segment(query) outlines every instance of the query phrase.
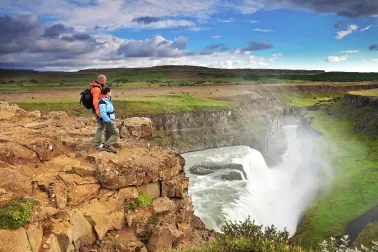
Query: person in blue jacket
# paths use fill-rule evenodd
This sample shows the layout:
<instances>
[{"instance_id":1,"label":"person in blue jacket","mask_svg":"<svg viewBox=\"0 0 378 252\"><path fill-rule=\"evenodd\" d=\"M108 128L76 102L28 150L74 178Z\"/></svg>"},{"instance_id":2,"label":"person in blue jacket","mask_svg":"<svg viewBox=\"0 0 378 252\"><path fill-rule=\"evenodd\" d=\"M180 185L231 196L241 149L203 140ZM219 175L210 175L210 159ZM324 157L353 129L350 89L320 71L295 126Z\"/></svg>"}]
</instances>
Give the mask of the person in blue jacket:
<instances>
[{"instance_id":1,"label":"person in blue jacket","mask_svg":"<svg viewBox=\"0 0 378 252\"><path fill-rule=\"evenodd\" d=\"M97 147L98 150L102 150L107 151L113 153L117 153L117 151L112 148L113 144L117 141L119 133L115 123L115 119L114 108L113 104L111 100L111 89L108 87L103 89L103 95L99 102L99 108L101 117L97 119L100 121L98 128L99 132L103 135L105 130L107 134L106 135L105 143Z\"/></svg>"}]
</instances>

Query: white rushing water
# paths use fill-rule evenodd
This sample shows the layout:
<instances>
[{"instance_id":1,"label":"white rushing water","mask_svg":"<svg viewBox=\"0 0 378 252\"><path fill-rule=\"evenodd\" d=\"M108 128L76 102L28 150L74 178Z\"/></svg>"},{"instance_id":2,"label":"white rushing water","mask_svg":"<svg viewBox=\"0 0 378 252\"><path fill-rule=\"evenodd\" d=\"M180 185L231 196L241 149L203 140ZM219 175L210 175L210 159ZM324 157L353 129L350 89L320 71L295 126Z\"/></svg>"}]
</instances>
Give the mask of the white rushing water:
<instances>
[{"instance_id":1,"label":"white rushing water","mask_svg":"<svg viewBox=\"0 0 378 252\"><path fill-rule=\"evenodd\" d=\"M313 156L312 145L308 138L304 139L297 138L296 130L297 126L284 126L284 130L288 143L288 149L284 155L282 164L272 168L268 168L263 157L260 152L245 146L219 148L189 153L183 155L186 161L185 173L190 179L189 194L192 198L195 208L195 214L203 220L207 227L218 231L225 220L244 220L249 216L259 224L268 225L274 225L282 230L286 227L290 234L294 233L301 214L306 208L315 195L318 182L316 172L310 166ZM247 177L244 181L227 181L220 179L221 175L231 171L221 170L211 174L199 176L190 173L189 168L204 161L234 163L242 164Z\"/></svg>"}]
</instances>

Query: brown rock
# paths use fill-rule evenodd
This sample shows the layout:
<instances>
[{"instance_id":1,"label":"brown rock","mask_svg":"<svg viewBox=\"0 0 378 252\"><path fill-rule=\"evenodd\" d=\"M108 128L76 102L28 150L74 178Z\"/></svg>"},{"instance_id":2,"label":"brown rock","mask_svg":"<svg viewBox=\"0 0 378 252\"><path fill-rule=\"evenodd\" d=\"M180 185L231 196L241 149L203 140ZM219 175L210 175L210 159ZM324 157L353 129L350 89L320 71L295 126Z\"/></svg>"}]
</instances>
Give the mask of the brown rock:
<instances>
[{"instance_id":1,"label":"brown rock","mask_svg":"<svg viewBox=\"0 0 378 252\"><path fill-rule=\"evenodd\" d=\"M130 202L135 200L138 199L138 192L136 188L137 187L126 187L128 188L123 188L119 190L117 197L118 200L123 203L126 201L126 202Z\"/></svg>"},{"instance_id":2,"label":"brown rock","mask_svg":"<svg viewBox=\"0 0 378 252\"><path fill-rule=\"evenodd\" d=\"M162 198L159 198L154 200L152 204L154 213L157 214L161 214L175 211L176 207L175 203L173 201L166 197Z\"/></svg>"},{"instance_id":3,"label":"brown rock","mask_svg":"<svg viewBox=\"0 0 378 252\"><path fill-rule=\"evenodd\" d=\"M58 156L49 161L45 163L50 169L52 171L62 171L71 172L73 169L73 167L80 166L80 161L74 159L65 155L60 155L62 156Z\"/></svg>"},{"instance_id":4,"label":"brown rock","mask_svg":"<svg viewBox=\"0 0 378 252\"><path fill-rule=\"evenodd\" d=\"M71 250L75 249L74 245L76 245L76 248L79 249L80 245L88 245L93 243L97 239L93 231L92 226L84 216L78 211L73 211L65 214L67 216L61 216L61 219L56 220L52 225L52 229L51 232L57 236L60 248L64 251Z\"/></svg>"},{"instance_id":5,"label":"brown rock","mask_svg":"<svg viewBox=\"0 0 378 252\"><path fill-rule=\"evenodd\" d=\"M47 238L46 244L48 247L47 251L46 249L45 251L52 252L62 252L60 248L60 247L57 237L55 235L51 234L48 239Z\"/></svg>"},{"instance_id":6,"label":"brown rock","mask_svg":"<svg viewBox=\"0 0 378 252\"><path fill-rule=\"evenodd\" d=\"M0 249L7 252L32 252L25 229L21 228L20 228L16 230L6 230L0 229Z\"/></svg>"},{"instance_id":7,"label":"brown rock","mask_svg":"<svg viewBox=\"0 0 378 252\"><path fill-rule=\"evenodd\" d=\"M172 249L172 244L177 243L181 235L182 235L177 229L174 225L172 225L165 223L161 224L155 228L149 241L147 245L148 252L149 251L154 252L167 251Z\"/></svg>"},{"instance_id":8,"label":"brown rock","mask_svg":"<svg viewBox=\"0 0 378 252\"><path fill-rule=\"evenodd\" d=\"M40 161L36 152L19 144L12 142L4 142L6 143L1 143L0 154L0 161L13 165L19 165L28 164L32 165L34 164L38 164L39 162Z\"/></svg>"},{"instance_id":9,"label":"brown rock","mask_svg":"<svg viewBox=\"0 0 378 252\"><path fill-rule=\"evenodd\" d=\"M48 127L50 124L50 122L48 121L43 121L45 122L35 123L29 123L24 125L24 127L30 129L37 130Z\"/></svg>"},{"instance_id":10,"label":"brown rock","mask_svg":"<svg viewBox=\"0 0 378 252\"><path fill-rule=\"evenodd\" d=\"M100 186L99 184L88 184L86 185L80 185L76 186L69 190L68 195L69 199L68 204L71 205L77 205L89 200L97 196Z\"/></svg>"},{"instance_id":11,"label":"brown rock","mask_svg":"<svg viewBox=\"0 0 378 252\"><path fill-rule=\"evenodd\" d=\"M172 180L182 169L182 157L177 154L168 154L166 151L159 147L155 147L151 148L135 148L132 152L120 153L116 156L103 153L97 154L95 157L98 163L97 176L100 183L104 188L113 189L119 189L131 186L139 186L145 184L157 182L160 180Z\"/></svg>"},{"instance_id":12,"label":"brown rock","mask_svg":"<svg viewBox=\"0 0 378 252\"><path fill-rule=\"evenodd\" d=\"M147 118L141 118L135 117L133 118L129 118L124 120L121 126L120 134L121 138L123 138L127 136L131 136L139 138L144 138L149 139L152 135L152 123L151 119Z\"/></svg>"},{"instance_id":13,"label":"brown rock","mask_svg":"<svg viewBox=\"0 0 378 252\"><path fill-rule=\"evenodd\" d=\"M124 210L112 211L113 209L107 208L96 199L93 199L90 203L85 205L82 211L84 215L93 226L100 240L102 240L107 232L114 229L120 229L124 226L125 222L123 211Z\"/></svg>"},{"instance_id":14,"label":"brown rock","mask_svg":"<svg viewBox=\"0 0 378 252\"><path fill-rule=\"evenodd\" d=\"M35 111L29 112L28 115L30 117L38 119L41 118L41 112L37 110Z\"/></svg>"},{"instance_id":15,"label":"brown rock","mask_svg":"<svg viewBox=\"0 0 378 252\"><path fill-rule=\"evenodd\" d=\"M34 252L38 252L42 242L43 236L43 231L42 226L38 223L31 223L26 230L27 235L31 249Z\"/></svg>"},{"instance_id":16,"label":"brown rock","mask_svg":"<svg viewBox=\"0 0 378 252\"><path fill-rule=\"evenodd\" d=\"M74 166L73 168L74 172L83 177L94 177L95 175L95 171L96 171L95 167L91 166L85 166L82 165L78 166Z\"/></svg>"},{"instance_id":17,"label":"brown rock","mask_svg":"<svg viewBox=\"0 0 378 252\"><path fill-rule=\"evenodd\" d=\"M144 244L139 241L138 240L134 234L133 230L128 229L124 229L119 232L117 237L115 241L116 245L115 246L116 250L120 252L128 252L141 251L141 250L144 246Z\"/></svg>"},{"instance_id":18,"label":"brown rock","mask_svg":"<svg viewBox=\"0 0 378 252\"><path fill-rule=\"evenodd\" d=\"M30 180L20 171L15 167L11 166L6 167L8 168L1 168L0 171L0 178L1 176L0 184L0 188L1 188L6 192L4 196L9 195L6 197L25 196L30 196L32 192L32 188ZM10 194L13 193L12 195Z\"/></svg>"},{"instance_id":19,"label":"brown rock","mask_svg":"<svg viewBox=\"0 0 378 252\"><path fill-rule=\"evenodd\" d=\"M61 172L60 174L59 172L59 176L66 185L69 186L83 185L90 184L94 184L96 183L96 179L93 177L82 177L76 174L71 173L67 173Z\"/></svg>"},{"instance_id":20,"label":"brown rock","mask_svg":"<svg viewBox=\"0 0 378 252\"><path fill-rule=\"evenodd\" d=\"M177 198L184 198L188 195L189 179L187 178L179 178L174 180L168 181L163 181L162 184L162 197Z\"/></svg>"},{"instance_id":21,"label":"brown rock","mask_svg":"<svg viewBox=\"0 0 378 252\"><path fill-rule=\"evenodd\" d=\"M177 220L176 218L177 223L190 223L194 215L194 207L193 205L190 197L186 197L185 199L173 199L177 207L177 212L179 213L177 216Z\"/></svg>"},{"instance_id":22,"label":"brown rock","mask_svg":"<svg viewBox=\"0 0 378 252\"><path fill-rule=\"evenodd\" d=\"M140 186L137 188L138 192L142 192L146 194L151 197L151 198L156 199L160 197L160 182L155 182L157 183L151 183Z\"/></svg>"},{"instance_id":23,"label":"brown rock","mask_svg":"<svg viewBox=\"0 0 378 252\"><path fill-rule=\"evenodd\" d=\"M50 111L48 115L48 119L58 120L59 121L64 121L62 122L70 120L70 118L67 114L66 112L62 111Z\"/></svg>"}]
</instances>

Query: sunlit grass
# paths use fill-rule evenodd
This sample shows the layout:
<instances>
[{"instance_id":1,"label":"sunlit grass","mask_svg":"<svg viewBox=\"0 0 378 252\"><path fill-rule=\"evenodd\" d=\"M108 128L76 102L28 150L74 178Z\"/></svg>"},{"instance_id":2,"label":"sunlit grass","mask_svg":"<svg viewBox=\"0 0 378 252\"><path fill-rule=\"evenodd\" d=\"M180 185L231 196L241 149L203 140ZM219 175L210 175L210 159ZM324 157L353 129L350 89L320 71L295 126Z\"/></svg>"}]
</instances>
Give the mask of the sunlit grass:
<instances>
[{"instance_id":1,"label":"sunlit grass","mask_svg":"<svg viewBox=\"0 0 378 252\"><path fill-rule=\"evenodd\" d=\"M361 90L359 91L351 91L348 93L352 94L364 96L374 96L378 97L378 88L376 89Z\"/></svg>"},{"instance_id":2,"label":"sunlit grass","mask_svg":"<svg viewBox=\"0 0 378 252\"><path fill-rule=\"evenodd\" d=\"M206 111L216 111L220 110L231 109L231 105L225 102L199 98L188 95L183 95L179 94L177 95L170 95L154 96L142 98L136 98L114 99L115 112L118 116L122 117L139 116L157 114L181 112ZM20 106L20 107L29 111L38 110L42 112L57 111L66 111L71 116L91 116L91 110L86 109L80 105L78 100L69 99L49 100L33 99L35 100L16 101L12 101Z\"/></svg>"},{"instance_id":3,"label":"sunlit grass","mask_svg":"<svg viewBox=\"0 0 378 252\"><path fill-rule=\"evenodd\" d=\"M332 184L332 188L330 192L323 195L315 202L310 206L305 215L305 219L303 224L298 231L297 237L307 247L315 244L330 236L344 235L344 229L348 223L378 204L378 141L373 140L367 136L362 136L354 132L353 128L354 123L350 121L331 118L324 112L317 111L309 114L313 118L312 127L324 134L319 137L317 143L322 151L324 157L328 159L335 175Z\"/></svg>"}]
</instances>

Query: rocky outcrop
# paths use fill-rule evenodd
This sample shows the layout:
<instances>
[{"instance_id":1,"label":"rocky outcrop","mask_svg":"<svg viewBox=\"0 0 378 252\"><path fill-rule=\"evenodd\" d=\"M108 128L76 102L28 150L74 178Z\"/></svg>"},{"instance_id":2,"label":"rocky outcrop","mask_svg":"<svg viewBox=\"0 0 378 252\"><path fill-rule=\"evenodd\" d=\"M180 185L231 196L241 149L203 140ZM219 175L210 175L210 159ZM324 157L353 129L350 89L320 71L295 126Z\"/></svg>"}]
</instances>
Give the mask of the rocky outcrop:
<instances>
[{"instance_id":1,"label":"rocky outcrop","mask_svg":"<svg viewBox=\"0 0 378 252\"><path fill-rule=\"evenodd\" d=\"M243 173L246 178L246 174L245 172L242 164L232 163L225 163L207 162L203 162L195 165L188 169L192 174L201 175L205 175L213 173L218 170L237 170Z\"/></svg>"},{"instance_id":2,"label":"rocky outcrop","mask_svg":"<svg viewBox=\"0 0 378 252\"><path fill-rule=\"evenodd\" d=\"M359 95L349 94L345 94L344 97L347 102L348 100L348 103L355 105L359 107L369 106L373 106L378 107L378 97L372 97Z\"/></svg>"},{"instance_id":3,"label":"rocky outcrop","mask_svg":"<svg viewBox=\"0 0 378 252\"><path fill-rule=\"evenodd\" d=\"M52 112L48 114L37 112L29 113L17 107L1 102L0 107L0 142L2 147L0 151L0 206L5 206L21 196L38 200L39 204L32 209L29 223L16 230L0 230L0 249L7 251L49 251L53 252L64 251L162 251L173 248L189 248L194 244L198 245L210 239L209 232L198 224L199 220L194 223L194 210L190 199L187 195L189 183L183 172L184 160L180 155L167 151L161 147L149 147L147 140L151 135L151 121L146 118L135 118L117 122L122 134L117 144L119 151L117 155L105 152L99 152L91 147L95 124L91 119L80 118L70 119L65 112ZM148 195L155 201L144 209L125 210L125 205L136 201L142 192Z\"/></svg>"},{"instance_id":4,"label":"rocky outcrop","mask_svg":"<svg viewBox=\"0 0 378 252\"><path fill-rule=\"evenodd\" d=\"M172 150L182 153L220 147L245 145L258 150L261 152L269 165L273 165L281 162L281 155L286 151L286 143L282 129L282 123L285 112L285 105L276 98L280 95L273 96L268 93L261 95L254 92L246 92L246 94L220 98L234 105L234 109L230 110L175 113L149 116L153 122L154 132L151 143L155 145L160 145Z\"/></svg>"}]
</instances>

